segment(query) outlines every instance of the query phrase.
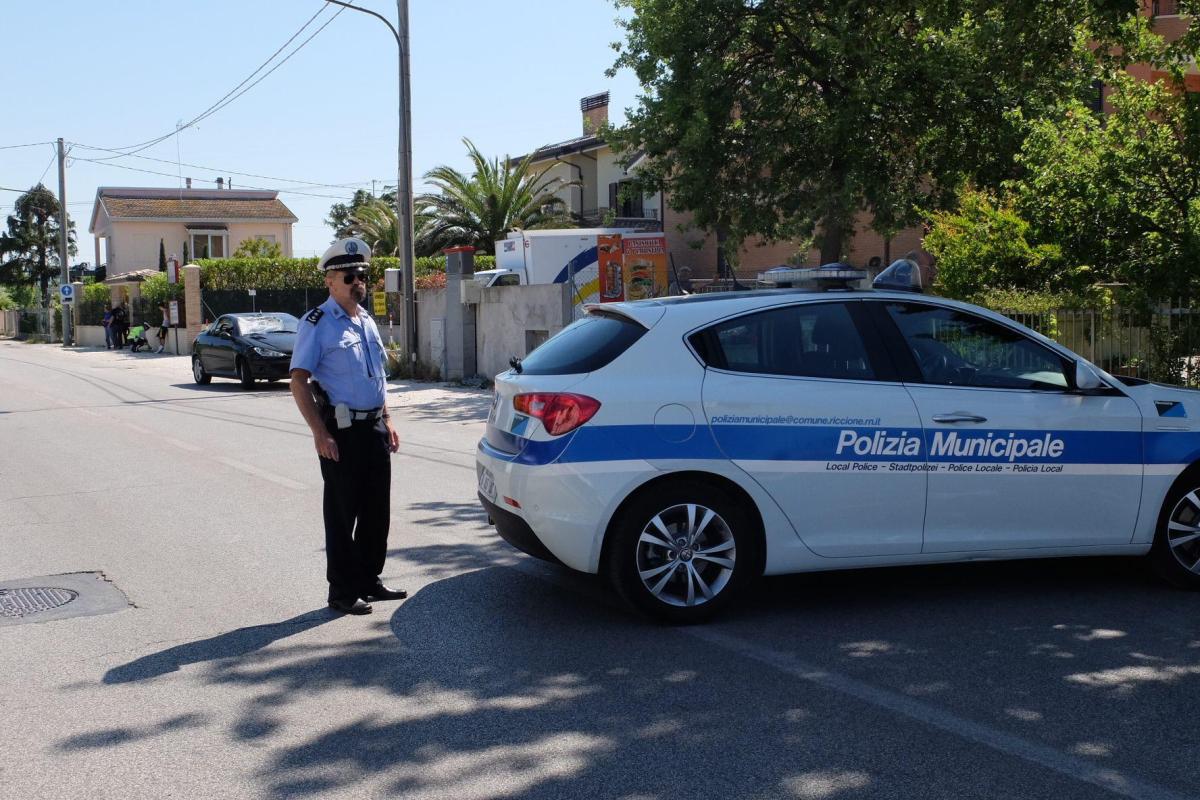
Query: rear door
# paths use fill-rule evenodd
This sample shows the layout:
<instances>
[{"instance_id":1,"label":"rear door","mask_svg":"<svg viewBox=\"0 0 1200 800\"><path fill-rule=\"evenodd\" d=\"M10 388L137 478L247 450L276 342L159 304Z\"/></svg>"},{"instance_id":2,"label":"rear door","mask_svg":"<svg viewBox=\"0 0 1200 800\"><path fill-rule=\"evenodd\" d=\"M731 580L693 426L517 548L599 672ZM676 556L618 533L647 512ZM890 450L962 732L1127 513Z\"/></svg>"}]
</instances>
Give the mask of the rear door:
<instances>
[{"instance_id":1,"label":"rear door","mask_svg":"<svg viewBox=\"0 0 1200 800\"><path fill-rule=\"evenodd\" d=\"M704 410L715 439L725 455L768 491L788 516L806 545L821 556L854 557L920 553L927 486L920 422L915 405L902 386L859 300L838 300L779 306L723 320L692 336L691 343L707 366L703 389Z\"/></svg>"},{"instance_id":2,"label":"rear door","mask_svg":"<svg viewBox=\"0 0 1200 800\"><path fill-rule=\"evenodd\" d=\"M1070 391L1073 362L1014 327L959 309L922 302L869 302L894 349L894 359L903 371L914 370L908 387L924 421L924 437L930 463L928 502L924 537L926 553L1121 544L1131 541L1139 508L1142 477L1141 412L1134 401L1116 390L1093 397Z\"/></svg>"}]
</instances>

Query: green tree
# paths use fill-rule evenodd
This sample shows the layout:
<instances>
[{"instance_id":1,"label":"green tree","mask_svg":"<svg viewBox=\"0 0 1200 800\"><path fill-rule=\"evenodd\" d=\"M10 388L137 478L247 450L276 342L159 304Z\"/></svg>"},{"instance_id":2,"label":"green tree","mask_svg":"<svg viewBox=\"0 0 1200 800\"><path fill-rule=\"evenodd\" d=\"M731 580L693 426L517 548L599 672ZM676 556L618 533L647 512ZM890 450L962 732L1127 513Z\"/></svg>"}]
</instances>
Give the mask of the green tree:
<instances>
[{"instance_id":1,"label":"green tree","mask_svg":"<svg viewBox=\"0 0 1200 800\"><path fill-rule=\"evenodd\" d=\"M415 204L420 213L429 219L419 228L417 238L429 247L468 245L489 254L494 254L494 242L513 229L575 227L564 201L554 193L579 183L547 176L552 167L536 170L529 155L518 162L507 157L486 159L469 139L464 139L474 170L468 175L447 165L437 166L423 176L438 192L418 195Z\"/></svg>"},{"instance_id":2,"label":"green tree","mask_svg":"<svg viewBox=\"0 0 1200 800\"><path fill-rule=\"evenodd\" d=\"M158 258L158 271L164 273L167 271L167 263L164 240L160 237L160 250Z\"/></svg>"},{"instance_id":3,"label":"green tree","mask_svg":"<svg viewBox=\"0 0 1200 800\"><path fill-rule=\"evenodd\" d=\"M359 237L370 246L374 256L399 256L399 227L395 202L382 199L374 199L358 206L347 222L345 229L346 235ZM440 242L419 236L430 220L430 215L418 207L413 216L414 236L413 246L416 257L435 255L441 247Z\"/></svg>"},{"instance_id":4,"label":"green tree","mask_svg":"<svg viewBox=\"0 0 1200 800\"><path fill-rule=\"evenodd\" d=\"M1061 250L1057 245L1032 243L1031 225L1014 210L1011 199L999 202L984 192L968 189L962 193L957 210L934 213L932 228L924 241L925 248L935 257L937 265L936 285L940 294L961 299L974 299L986 291L999 290L1041 291L1079 289L1078 282L1071 282L1072 273L1062 268Z\"/></svg>"},{"instance_id":5,"label":"green tree","mask_svg":"<svg viewBox=\"0 0 1200 800\"><path fill-rule=\"evenodd\" d=\"M256 237L243 240L233 254L233 258L270 258L277 259L282 257L282 248L278 242L270 241L260 237Z\"/></svg>"},{"instance_id":6,"label":"green tree","mask_svg":"<svg viewBox=\"0 0 1200 800\"><path fill-rule=\"evenodd\" d=\"M336 203L332 205L326 224L333 228L334 240L351 237L358 234L353 220L364 206L368 206L377 202L395 207L396 198L395 191L385 187L382 195L378 197L367 191L360 189L356 191L350 203Z\"/></svg>"},{"instance_id":7,"label":"green tree","mask_svg":"<svg viewBox=\"0 0 1200 800\"><path fill-rule=\"evenodd\" d=\"M1023 138L1022 118L1040 118L1067 96L1088 93L1100 63L1122 48L1089 50L1088 41L1123 43L1137 31L1137 0L1068 0L1052 4L1007 0L860 0L844 3L804 3L793 0L616 0L618 6L632 12L614 69L631 68L645 90L624 127L604 134L627 158L638 152L648 156L639 179L648 190L663 189L676 207L692 210L696 223L727 237L727 250L752 234L769 240L814 239L825 262L844 256L859 212L870 212L874 229L886 235L915 222L925 210L947 206L966 179L990 189L1012 174L1012 159Z\"/></svg>"},{"instance_id":8,"label":"green tree","mask_svg":"<svg viewBox=\"0 0 1200 800\"><path fill-rule=\"evenodd\" d=\"M1124 283L1142 289L1152 298L1167 299L1174 295L1190 295L1200 290L1200 95L1183 91L1172 81L1148 83L1123 75L1113 76L1112 112L1101 121L1080 105L1069 108L1057 118L1035 122L1019 157L1024 175L1009 186L1018 211L1031 225L1036 241L1058 243L1068 264L1089 266L1097 281Z\"/></svg>"},{"instance_id":9,"label":"green tree","mask_svg":"<svg viewBox=\"0 0 1200 800\"><path fill-rule=\"evenodd\" d=\"M49 289L51 280L60 273L58 216L60 208L57 197L40 183L17 198L13 214L7 217L7 230L0 236L0 284L38 286L43 307L49 307L51 299ZM68 218L68 254L76 254L74 223Z\"/></svg>"}]
</instances>

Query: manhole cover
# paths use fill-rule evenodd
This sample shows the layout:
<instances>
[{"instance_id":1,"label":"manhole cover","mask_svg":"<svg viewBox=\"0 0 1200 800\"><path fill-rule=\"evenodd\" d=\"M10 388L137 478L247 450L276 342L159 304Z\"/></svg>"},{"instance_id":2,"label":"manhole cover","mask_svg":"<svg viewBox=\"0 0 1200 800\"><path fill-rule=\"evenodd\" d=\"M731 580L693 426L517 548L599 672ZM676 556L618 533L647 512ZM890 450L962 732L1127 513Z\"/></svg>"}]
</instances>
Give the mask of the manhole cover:
<instances>
[{"instance_id":1,"label":"manhole cover","mask_svg":"<svg viewBox=\"0 0 1200 800\"><path fill-rule=\"evenodd\" d=\"M50 587L30 587L21 588L0 589L0 617L18 618L60 607L78 598L78 593L72 590Z\"/></svg>"}]
</instances>

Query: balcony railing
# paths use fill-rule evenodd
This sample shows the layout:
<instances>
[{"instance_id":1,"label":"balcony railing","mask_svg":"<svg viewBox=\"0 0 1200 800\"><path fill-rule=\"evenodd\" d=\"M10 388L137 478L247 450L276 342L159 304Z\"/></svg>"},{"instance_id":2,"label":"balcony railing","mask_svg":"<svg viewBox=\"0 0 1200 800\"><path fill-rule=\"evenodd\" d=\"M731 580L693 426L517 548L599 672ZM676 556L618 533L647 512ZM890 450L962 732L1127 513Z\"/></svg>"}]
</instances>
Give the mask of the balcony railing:
<instances>
[{"instance_id":1,"label":"balcony railing","mask_svg":"<svg viewBox=\"0 0 1200 800\"><path fill-rule=\"evenodd\" d=\"M606 207L601 207L590 209L585 209L580 216L580 224L585 227L613 227L632 228L644 231L663 231L662 221L658 217L658 209L649 209L644 212L645 216L638 217L610 216L611 209Z\"/></svg>"}]
</instances>

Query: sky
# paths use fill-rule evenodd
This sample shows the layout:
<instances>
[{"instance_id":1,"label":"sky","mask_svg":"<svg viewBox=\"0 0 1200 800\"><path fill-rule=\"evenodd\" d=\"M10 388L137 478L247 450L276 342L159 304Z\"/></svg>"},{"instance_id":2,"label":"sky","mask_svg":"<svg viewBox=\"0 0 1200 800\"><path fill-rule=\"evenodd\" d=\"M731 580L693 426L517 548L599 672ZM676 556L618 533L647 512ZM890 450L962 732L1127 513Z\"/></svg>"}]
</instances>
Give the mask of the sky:
<instances>
[{"instance_id":1,"label":"sky","mask_svg":"<svg viewBox=\"0 0 1200 800\"><path fill-rule=\"evenodd\" d=\"M98 186L179 187L180 175L193 178L193 188L214 188L217 176L232 178L234 188L274 188L299 220L293 228L294 256L320 255L333 239L325 220L331 204L351 198L354 189L396 184L398 79L396 41L380 21L362 13L311 0L41 0L0 0L6 70L0 89L0 148L0 210L9 215L18 194L42 180L56 194L58 186L53 146L11 147L64 139L71 147L67 172L67 206L78 232L78 254L71 262L94 262L93 238L87 231ZM640 87L627 69L610 79L604 74L616 58L612 43L624 38L611 0L410 0L413 177L419 193L423 173L443 163L465 171L470 167L461 139L470 138L486 156L522 155L537 147L581 135L580 97L610 91L610 121L619 124L637 100ZM270 63L277 64L323 24L330 23L281 66L227 106L175 136L176 124L192 120L238 86L319 11L320 15ZM98 148L123 149L169 134L173 135L133 156L95 163L115 154ZM390 0L356 0L395 23L398 6Z\"/></svg>"}]
</instances>

